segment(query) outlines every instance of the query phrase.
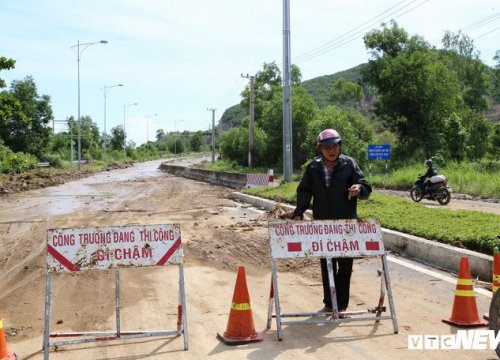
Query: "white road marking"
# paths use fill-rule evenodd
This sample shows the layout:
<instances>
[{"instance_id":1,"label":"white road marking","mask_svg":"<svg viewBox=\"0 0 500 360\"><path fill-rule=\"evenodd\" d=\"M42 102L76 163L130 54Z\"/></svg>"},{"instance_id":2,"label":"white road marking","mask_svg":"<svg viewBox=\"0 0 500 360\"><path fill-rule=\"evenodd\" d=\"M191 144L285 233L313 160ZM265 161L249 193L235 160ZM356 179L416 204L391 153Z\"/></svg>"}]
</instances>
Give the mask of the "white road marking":
<instances>
[{"instance_id":1,"label":"white road marking","mask_svg":"<svg viewBox=\"0 0 500 360\"><path fill-rule=\"evenodd\" d=\"M419 272L433 277L453 284L458 283L456 278L439 273L422 267L406 261L389 254L387 256L387 260L400 265L404 266L408 268ZM482 295L492 298L492 292L482 288L478 288L474 287L474 291Z\"/></svg>"}]
</instances>

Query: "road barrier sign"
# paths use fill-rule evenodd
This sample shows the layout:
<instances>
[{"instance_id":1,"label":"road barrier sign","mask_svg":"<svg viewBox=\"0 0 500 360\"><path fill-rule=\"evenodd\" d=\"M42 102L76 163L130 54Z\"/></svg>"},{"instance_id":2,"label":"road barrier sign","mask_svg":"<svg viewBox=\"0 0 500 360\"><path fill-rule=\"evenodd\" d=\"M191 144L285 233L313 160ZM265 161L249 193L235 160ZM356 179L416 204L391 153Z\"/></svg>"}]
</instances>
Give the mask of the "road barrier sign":
<instances>
[{"instance_id":1,"label":"road barrier sign","mask_svg":"<svg viewBox=\"0 0 500 360\"><path fill-rule=\"evenodd\" d=\"M394 333L398 332L389 274L380 225L377 221L372 219L358 220L350 220L295 221L278 221L269 223L269 233L271 253L272 278L267 321L267 329L271 328L272 318L276 318L278 339L282 341L282 325L288 324L311 323L334 323L373 320L377 321L390 319L393 323ZM279 297L276 260L282 260L302 258L359 258L380 257L382 262L383 273L381 281L381 290L378 304L373 308L365 310L346 312L339 315L336 297L336 293L331 260L327 262L332 303L332 312L322 313L317 312L301 313L281 313ZM385 291L387 291L390 308L390 316L380 316L386 310L384 305ZM352 317L346 318L340 315L361 315L370 313L377 314L371 317ZM309 317L312 319L283 321L285 317ZM273 315L273 301L276 310Z\"/></svg>"},{"instance_id":2,"label":"road barrier sign","mask_svg":"<svg viewBox=\"0 0 500 360\"><path fill-rule=\"evenodd\" d=\"M182 249L180 228L178 224L168 225L159 225L125 226L82 228L50 229L47 233L47 271L45 304L44 359L49 359L49 348L55 346L93 342L101 340L111 340L170 335L184 335L184 350L188 350L188 338ZM90 270L103 270L115 268L115 291L116 331L105 331L50 333L51 293L51 273L57 273L80 272ZM156 330L122 331L120 315L120 286L119 267L165 266L169 264L179 265L179 304L177 310L177 330ZM78 339L55 342L48 341L52 337L81 337Z\"/></svg>"}]
</instances>

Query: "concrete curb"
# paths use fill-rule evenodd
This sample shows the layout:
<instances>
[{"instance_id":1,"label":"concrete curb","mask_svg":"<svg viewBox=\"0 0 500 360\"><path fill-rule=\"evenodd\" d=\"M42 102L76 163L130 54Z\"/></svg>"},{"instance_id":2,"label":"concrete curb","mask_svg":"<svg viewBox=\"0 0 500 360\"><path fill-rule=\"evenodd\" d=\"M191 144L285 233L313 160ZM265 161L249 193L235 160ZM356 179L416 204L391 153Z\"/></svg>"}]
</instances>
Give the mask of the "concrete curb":
<instances>
[{"instance_id":1,"label":"concrete curb","mask_svg":"<svg viewBox=\"0 0 500 360\"><path fill-rule=\"evenodd\" d=\"M418 237L387 229L382 228L382 234L385 248L389 250L417 260L426 264L446 270L454 273L458 273L461 256L468 256L472 278L479 277L480 280L491 282L492 278L492 269L493 257L468 250L459 248ZM251 204L256 207L270 211L274 209L279 205L286 211L293 210L294 206L237 192L233 196L239 201ZM307 213L312 219L312 214L309 210Z\"/></svg>"}]
</instances>

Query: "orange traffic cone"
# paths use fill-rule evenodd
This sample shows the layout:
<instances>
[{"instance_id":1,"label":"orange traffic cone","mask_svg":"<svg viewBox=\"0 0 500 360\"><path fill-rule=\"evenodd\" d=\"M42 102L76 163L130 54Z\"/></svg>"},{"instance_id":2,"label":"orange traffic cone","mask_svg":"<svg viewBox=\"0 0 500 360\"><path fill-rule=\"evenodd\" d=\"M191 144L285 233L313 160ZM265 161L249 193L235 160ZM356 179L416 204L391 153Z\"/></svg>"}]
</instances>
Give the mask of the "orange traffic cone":
<instances>
[{"instance_id":1,"label":"orange traffic cone","mask_svg":"<svg viewBox=\"0 0 500 360\"><path fill-rule=\"evenodd\" d=\"M237 278L231 307L226 331L222 333L217 333L217 337L227 345L238 345L263 340L262 334L256 333L253 318L247 286L244 267L240 266L238 270Z\"/></svg>"},{"instance_id":2,"label":"orange traffic cone","mask_svg":"<svg viewBox=\"0 0 500 360\"><path fill-rule=\"evenodd\" d=\"M5 338L3 324L3 320L0 320L0 360L13 360L17 359L17 357L15 353L9 352L7 348L7 344Z\"/></svg>"},{"instance_id":3,"label":"orange traffic cone","mask_svg":"<svg viewBox=\"0 0 500 360\"><path fill-rule=\"evenodd\" d=\"M469 263L467 257L462 257L461 260L452 312L450 319L442 319L443 322L453 325L466 327L477 326L486 326L487 322L480 320L479 317L475 299L473 285L470 273Z\"/></svg>"},{"instance_id":4,"label":"orange traffic cone","mask_svg":"<svg viewBox=\"0 0 500 360\"><path fill-rule=\"evenodd\" d=\"M493 296L500 287L500 254L499 250L495 246L494 251L493 257L492 286L492 290ZM489 313L486 313L482 315L485 320L489 320Z\"/></svg>"},{"instance_id":5,"label":"orange traffic cone","mask_svg":"<svg viewBox=\"0 0 500 360\"><path fill-rule=\"evenodd\" d=\"M493 257L493 268L492 285L492 289L493 295L500 287L500 252L495 247L495 251Z\"/></svg>"}]
</instances>

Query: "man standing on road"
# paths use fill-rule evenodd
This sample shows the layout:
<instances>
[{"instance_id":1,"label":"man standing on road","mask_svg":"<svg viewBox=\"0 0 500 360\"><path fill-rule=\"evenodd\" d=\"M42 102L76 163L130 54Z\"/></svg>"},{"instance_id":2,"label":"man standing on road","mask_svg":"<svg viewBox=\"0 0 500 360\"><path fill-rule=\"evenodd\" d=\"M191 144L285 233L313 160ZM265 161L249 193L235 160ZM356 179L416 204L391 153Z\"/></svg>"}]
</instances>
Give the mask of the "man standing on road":
<instances>
[{"instance_id":1,"label":"man standing on road","mask_svg":"<svg viewBox=\"0 0 500 360\"><path fill-rule=\"evenodd\" d=\"M302 220L304 213L308 208L312 199L313 218L317 220L334 219L357 219L357 199L367 199L372 191L371 186L366 182L362 171L353 159L340 153L342 140L338 132L332 129L325 129L317 136L317 144L321 155L308 164L301 180L297 188L297 205L293 213L293 220ZM347 310L349 300L350 281L353 263L353 258L333 258L332 261L338 308L341 313ZM332 304L327 267L327 259L320 259L324 296L323 301L325 305L323 311L332 313ZM348 316L340 314L341 318Z\"/></svg>"}]
</instances>

